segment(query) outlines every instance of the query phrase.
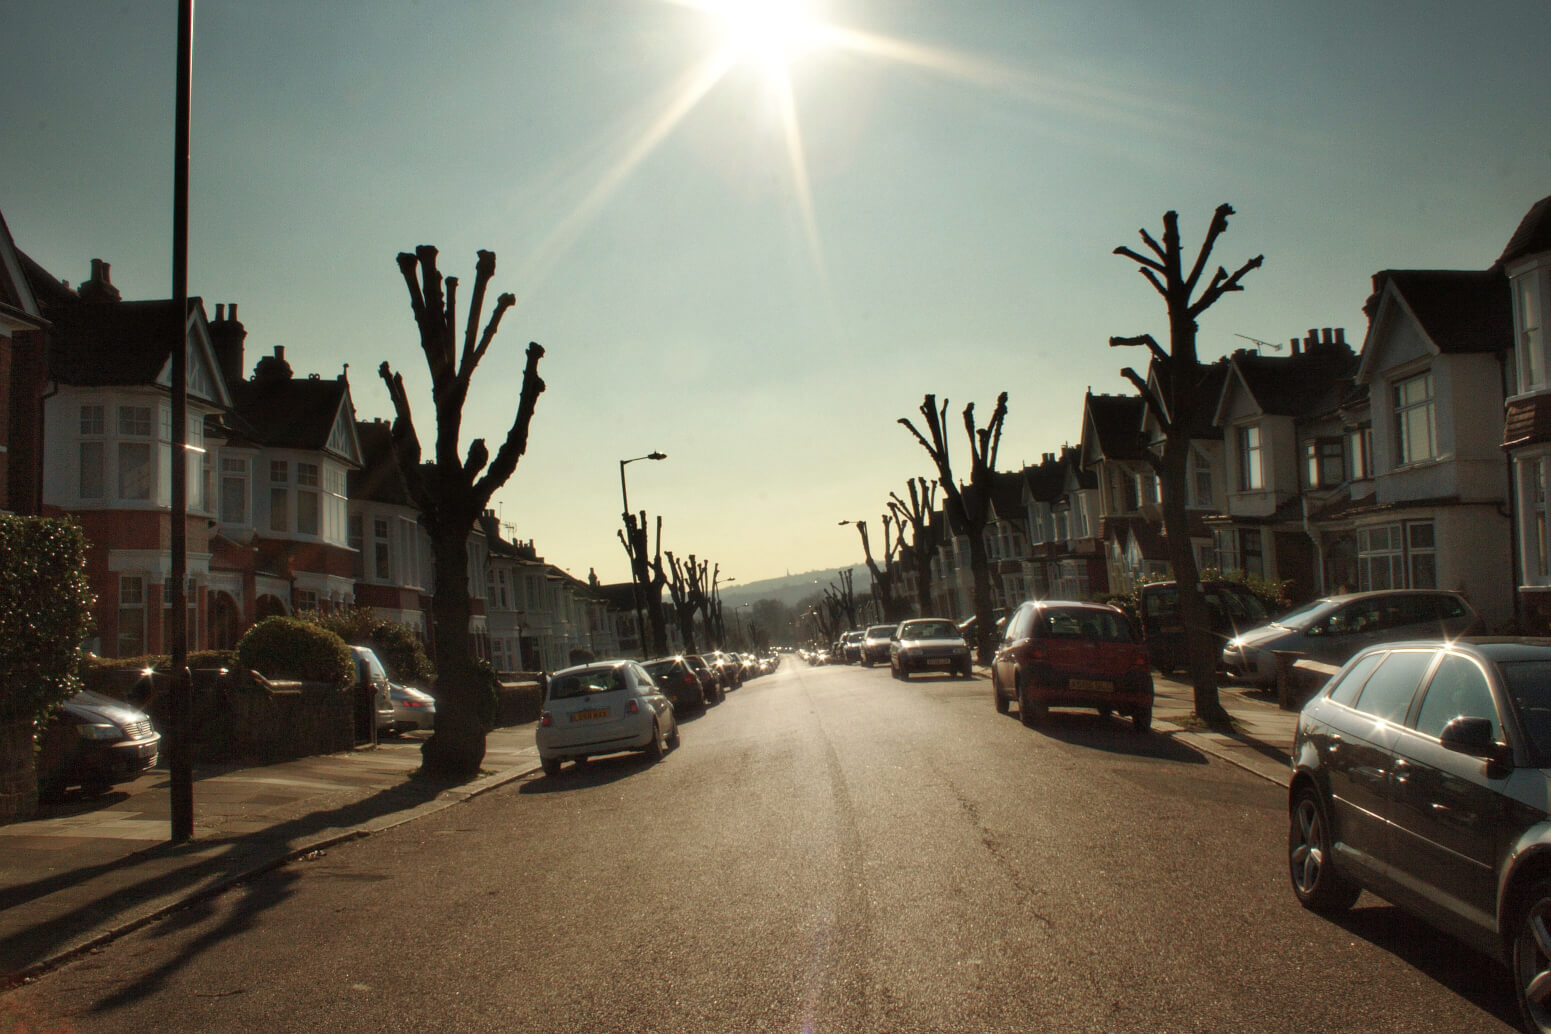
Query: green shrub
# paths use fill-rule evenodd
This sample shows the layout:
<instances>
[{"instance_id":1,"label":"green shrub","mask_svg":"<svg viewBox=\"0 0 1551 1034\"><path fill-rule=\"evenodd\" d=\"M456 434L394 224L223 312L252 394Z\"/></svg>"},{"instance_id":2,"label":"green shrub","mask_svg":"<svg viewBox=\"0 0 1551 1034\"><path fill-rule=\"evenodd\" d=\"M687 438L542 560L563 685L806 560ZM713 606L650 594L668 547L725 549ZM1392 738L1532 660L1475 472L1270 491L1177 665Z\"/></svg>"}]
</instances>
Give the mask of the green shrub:
<instances>
[{"instance_id":1,"label":"green shrub","mask_svg":"<svg viewBox=\"0 0 1551 1034\"><path fill-rule=\"evenodd\" d=\"M84 573L86 543L80 528L73 520L2 515L0 519L0 721L40 718L79 689L78 667L81 645L90 630L90 613L95 601Z\"/></svg>"},{"instance_id":2,"label":"green shrub","mask_svg":"<svg viewBox=\"0 0 1551 1034\"><path fill-rule=\"evenodd\" d=\"M336 684L343 687L355 681L355 671L353 657L346 643L336 634L310 622L276 615L251 627L237 645L236 654L240 665L273 679L295 679Z\"/></svg>"},{"instance_id":3,"label":"green shrub","mask_svg":"<svg viewBox=\"0 0 1551 1034\"><path fill-rule=\"evenodd\" d=\"M335 633L348 644L371 647L384 665L390 678L401 684L427 685L434 677L434 669L421 641L413 629L405 624L376 616L369 608L358 607L347 611L325 614L315 611L303 612L300 617Z\"/></svg>"}]
</instances>

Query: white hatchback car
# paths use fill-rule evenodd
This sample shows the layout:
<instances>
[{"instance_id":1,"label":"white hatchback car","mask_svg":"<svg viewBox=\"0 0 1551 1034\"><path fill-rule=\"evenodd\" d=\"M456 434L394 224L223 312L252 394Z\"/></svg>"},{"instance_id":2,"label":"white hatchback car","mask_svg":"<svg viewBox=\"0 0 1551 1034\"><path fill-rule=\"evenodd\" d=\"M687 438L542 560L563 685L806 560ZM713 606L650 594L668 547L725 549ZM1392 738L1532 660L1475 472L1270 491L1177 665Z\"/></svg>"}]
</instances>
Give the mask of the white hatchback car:
<instances>
[{"instance_id":1,"label":"white hatchback car","mask_svg":"<svg viewBox=\"0 0 1551 1034\"><path fill-rule=\"evenodd\" d=\"M628 751L643 751L654 761L660 760L668 748L678 746L679 732L672 704L637 661L615 660L575 666L551 674L535 738L544 774L557 775L564 760L582 761L591 756Z\"/></svg>"}]
</instances>

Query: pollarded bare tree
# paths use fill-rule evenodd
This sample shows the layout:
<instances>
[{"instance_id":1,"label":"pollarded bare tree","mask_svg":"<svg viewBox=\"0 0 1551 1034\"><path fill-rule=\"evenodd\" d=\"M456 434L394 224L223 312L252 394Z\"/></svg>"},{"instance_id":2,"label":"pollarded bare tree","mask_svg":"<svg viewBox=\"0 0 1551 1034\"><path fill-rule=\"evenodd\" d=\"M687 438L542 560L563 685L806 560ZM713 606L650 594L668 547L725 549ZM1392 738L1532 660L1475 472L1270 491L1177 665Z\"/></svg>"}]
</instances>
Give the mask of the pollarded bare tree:
<instances>
[{"instance_id":1,"label":"pollarded bare tree","mask_svg":"<svg viewBox=\"0 0 1551 1034\"><path fill-rule=\"evenodd\" d=\"M666 575L659 560L656 571L665 578L674 607L685 652L689 654L697 653L694 618L699 606L699 595L698 566L694 555L689 555L687 564L676 559L671 551L666 553L668 564Z\"/></svg>"},{"instance_id":2,"label":"pollarded bare tree","mask_svg":"<svg viewBox=\"0 0 1551 1034\"><path fill-rule=\"evenodd\" d=\"M1148 459L1159 477L1167 551L1179 594L1180 615L1187 631L1188 667L1193 685L1196 715L1212 725L1222 725L1229 719L1219 700L1216 678L1217 651L1210 631L1206 604L1199 587L1199 574L1190 541L1186 511L1190 431L1203 407L1215 406L1216 399L1206 394L1207 368L1199 362L1196 343L1199 316L1226 293L1242 291L1241 278L1263 264L1263 254L1247 261L1231 275L1220 265L1198 297L1192 300L1218 237L1226 230L1232 206L1219 205L1188 275L1184 271L1177 212L1169 211L1163 216L1164 232L1161 244L1144 229L1139 231L1151 257L1122 246L1113 252L1136 261L1143 276L1165 300L1169 324L1170 346L1166 353L1151 335L1110 338L1110 346L1146 346L1151 353L1159 392L1155 393L1136 371L1127 367L1121 374L1135 386L1164 434L1162 454L1148 452Z\"/></svg>"},{"instance_id":3,"label":"pollarded bare tree","mask_svg":"<svg viewBox=\"0 0 1551 1034\"><path fill-rule=\"evenodd\" d=\"M471 376L489 348L504 314L516 301L510 293L501 294L481 334L479 328L487 286L495 271L496 254L479 250L474 287L460 353L457 342L457 279L439 274L434 246L419 246L414 254L402 253L396 259L407 286L431 380L436 426L433 460L425 463L402 378L385 360L379 368L396 412L391 434L394 457L432 544L435 567L432 610L438 719L435 731L422 747L422 772L436 778L468 779L477 775L484 755L490 687L476 669L469 636L470 605L467 543L476 519L486 509L493 492L508 481L527 445L529 427L539 394L546 388L536 369L545 350L530 342L514 421L492 462L483 438L472 441L465 456L459 454L461 424Z\"/></svg>"},{"instance_id":4,"label":"pollarded bare tree","mask_svg":"<svg viewBox=\"0 0 1551 1034\"><path fill-rule=\"evenodd\" d=\"M860 535L864 551L864 558L870 574L873 594L879 605L884 623L897 623L904 618L904 607L893 592L894 570L893 559L899 548L899 539L893 535L894 517L890 514L883 514L882 519L884 531L883 565L881 569L872 553L869 534L866 521L844 522L854 524Z\"/></svg>"},{"instance_id":5,"label":"pollarded bare tree","mask_svg":"<svg viewBox=\"0 0 1551 1034\"><path fill-rule=\"evenodd\" d=\"M907 483L909 503L891 491L889 507L902 531L905 524L909 524L912 530L912 540L909 547L916 569L917 601L917 617L926 617L932 615L931 578L931 560L937 546L932 521L937 483L920 476Z\"/></svg>"},{"instance_id":6,"label":"pollarded bare tree","mask_svg":"<svg viewBox=\"0 0 1551 1034\"><path fill-rule=\"evenodd\" d=\"M667 580L662 568L661 531L662 517L658 516L656 529L657 547L654 559L647 558L648 540L646 529L646 513L643 509L638 515L625 514L625 529L617 532L631 562L634 590L637 595L638 615L644 612L651 634L651 656L661 656L667 653L667 634L661 599L662 590ZM644 644L647 630L637 630Z\"/></svg>"},{"instance_id":7,"label":"pollarded bare tree","mask_svg":"<svg viewBox=\"0 0 1551 1034\"><path fill-rule=\"evenodd\" d=\"M935 462L944 496L944 507L952 530L967 539L974 584L977 662L983 665L990 664L995 634L990 569L984 534L990 516L994 473L1001 434L1007 411L1007 393L1002 391L986 428L976 429L973 402L965 406L963 420L971 451L971 472L968 487L955 482L945 427L948 399L938 408L935 395L927 394L920 409L931 436L929 441L907 417L899 420L916 438Z\"/></svg>"}]
</instances>

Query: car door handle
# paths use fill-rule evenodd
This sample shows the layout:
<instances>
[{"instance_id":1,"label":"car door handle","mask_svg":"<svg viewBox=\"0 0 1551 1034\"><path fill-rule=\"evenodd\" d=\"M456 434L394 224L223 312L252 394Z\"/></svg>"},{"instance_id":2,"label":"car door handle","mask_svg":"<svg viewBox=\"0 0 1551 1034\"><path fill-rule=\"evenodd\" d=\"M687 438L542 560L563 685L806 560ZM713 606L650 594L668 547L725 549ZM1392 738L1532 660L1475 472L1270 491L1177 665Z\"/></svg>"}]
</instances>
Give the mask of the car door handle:
<instances>
[{"instance_id":1,"label":"car door handle","mask_svg":"<svg viewBox=\"0 0 1551 1034\"><path fill-rule=\"evenodd\" d=\"M1395 782L1403 784L1409 780L1413 766L1404 759L1398 757L1394 763L1392 769L1393 777Z\"/></svg>"}]
</instances>

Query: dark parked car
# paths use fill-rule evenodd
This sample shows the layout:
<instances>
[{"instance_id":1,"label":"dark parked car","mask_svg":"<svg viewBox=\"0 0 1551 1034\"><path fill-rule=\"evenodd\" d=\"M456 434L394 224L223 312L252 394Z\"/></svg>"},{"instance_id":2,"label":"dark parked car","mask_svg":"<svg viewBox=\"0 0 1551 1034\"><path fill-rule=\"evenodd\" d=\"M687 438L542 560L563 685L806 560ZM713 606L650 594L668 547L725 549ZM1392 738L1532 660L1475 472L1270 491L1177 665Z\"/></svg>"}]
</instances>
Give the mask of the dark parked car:
<instances>
[{"instance_id":1,"label":"dark parked car","mask_svg":"<svg viewBox=\"0 0 1551 1034\"><path fill-rule=\"evenodd\" d=\"M1353 657L1301 711L1295 735L1289 809L1288 860L1293 892L1305 907L1330 914L1347 909L1365 888L1509 965L1527 1029L1551 1032L1551 755L1551 641L1502 639L1455 641L1438 639L1374 646Z\"/></svg>"},{"instance_id":2,"label":"dark parked car","mask_svg":"<svg viewBox=\"0 0 1551 1034\"><path fill-rule=\"evenodd\" d=\"M655 679L662 691L672 702L676 711L680 713L703 709L707 702L702 683L698 675L683 656L652 659L642 664L647 672Z\"/></svg>"},{"instance_id":3,"label":"dark parked car","mask_svg":"<svg viewBox=\"0 0 1551 1034\"><path fill-rule=\"evenodd\" d=\"M1153 665L1164 674L1185 668L1188 662L1185 628L1179 613L1179 593L1175 581L1167 581L1143 585L1138 592L1138 607L1144 637ZM1219 654L1224 643L1246 631L1266 624L1270 617L1258 597L1243 585L1234 582L1206 581L1202 585L1207 611L1208 627L1216 638L1215 652Z\"/></svg>"},{"instance_id":4,"label":"dark parked car","mask_svg":"<svg viewBox=\"0 0 1551 1034\"><path fill-rule=\"evenodd\" d=\"M126 781L156 766L161 738L148 715L124 702L85 690L69 698L53 712L40 740L37 764L39 794L47 799L57 797L69 786L80 786L89 794L105 792L116 782Z\"/></svg>"},{"instance_id":5,"label":"dark parked car","mask_svg":"<svg viewBox=\"0 0 1551 1034\"><path fill-rule=\"evenodd\" d=\"M717 672L700 654L688 654L683 657L700 679L704 696L708 703L720 703L725 697L725 689Z\"/></svg>"},{"instance_id":6,"label":"dark parked car","mask_svg":"<svg viewBox=\"0 0 1551 1034\"><path fill-rule=\"evenodd\" d=\"M865 628L844 632L839 643L844 663L850 664L862 661L862 642L866 634Z\"/></svg>"},{"instance_id":7,"label":"dark parked car","mask_svg":"<svg viewBox=\"0 0 1551 1034\"><path fill-rule=\"evenodd\" d=\"M992 686L997 713L1007 713L1010 702L1016 701L1025 726L1043 722L1051 706L1096 708L1102 716L1117 713L1131 716L1138 733L1151 729L1153 686L1148 653L1127 617L1117 608L1103 604L1063 601L1032 600L1020 605L1007 622L1006 631L992 663Z\"/></svg>"},{"instance_id":8,"label":"dark parked car","mask_svg":"<svg viewBox=\"0 0 1551 1034\"><path fill-rule=\"evenodd\" d=\"M1230 640L1223 651L1223 665L1231 675L1264 687L1276 683L1276 651L1287 651L1338 666L1362 649L1377 643L1429 637L1457 637L1478 630L1481 622L1469 604L1457 593L1439 590L1378 590L1320 598L1285 614L1260 627L1242 633Z\"/></svg>"}]
</instances>

